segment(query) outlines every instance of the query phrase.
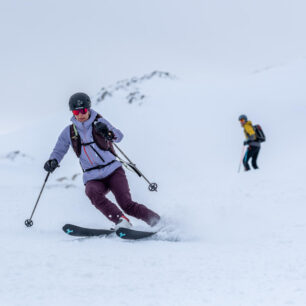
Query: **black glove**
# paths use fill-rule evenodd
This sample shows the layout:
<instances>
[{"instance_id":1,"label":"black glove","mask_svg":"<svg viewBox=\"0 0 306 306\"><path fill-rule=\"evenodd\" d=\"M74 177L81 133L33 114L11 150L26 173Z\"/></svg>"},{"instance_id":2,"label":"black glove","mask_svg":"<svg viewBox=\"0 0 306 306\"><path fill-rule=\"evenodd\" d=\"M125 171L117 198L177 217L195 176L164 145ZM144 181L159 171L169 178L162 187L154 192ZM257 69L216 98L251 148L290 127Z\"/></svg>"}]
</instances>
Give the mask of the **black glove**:
<instances>
[{"instance_id":1,"label":"black glove","mask_svg":"<svg viewBox=\"0 0 306 306\"><path fill-rule=\"evenodd\" d=\"M96 122L94 126L97 133L101 134L103 137L110 141L112 141L114 138L114 133L108 129L107 125L101 122Z\"/></svg>"},{"instance_id":2,"label":"black glove","mask_svg":"<svg viewBox=\"0 0 306 306\"><path fill-rule=\"evenodd\" d=\"M51 159L53 160L49 160L45 163L44 168L47 172L51 172L51 173L58 167L58 163L56 159Z\"/></svg>"},{"instance_id":3,"label":"black glove","mask_svg":"<svg viewBox=\"0 0 306 306\"><path fill-rule=\"evenodd\" d=\"M248 145L250 142L250 140L246 140L242 143L245 145Z\"/></svg>"}]
</instances>

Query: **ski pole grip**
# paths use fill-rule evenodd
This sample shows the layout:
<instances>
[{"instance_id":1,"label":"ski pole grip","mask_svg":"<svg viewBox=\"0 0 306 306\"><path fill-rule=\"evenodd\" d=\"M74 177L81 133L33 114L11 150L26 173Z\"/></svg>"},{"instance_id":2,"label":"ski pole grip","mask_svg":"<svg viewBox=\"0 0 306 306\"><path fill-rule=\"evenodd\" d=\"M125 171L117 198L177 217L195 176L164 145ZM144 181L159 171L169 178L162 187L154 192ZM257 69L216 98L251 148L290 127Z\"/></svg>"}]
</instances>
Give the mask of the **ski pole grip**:
<instances>
[{"instance_id":1,"label":"ski pole grip","mask_svg":"<svg viewBox=\"0 0 306 306\"><path fill-rule=\"evenodd\" d=\"M131 162L129 165L135 172L140 178L142 175L138 169L137 168L135 164L131 164Z\"/></svg>"}]
</instances>

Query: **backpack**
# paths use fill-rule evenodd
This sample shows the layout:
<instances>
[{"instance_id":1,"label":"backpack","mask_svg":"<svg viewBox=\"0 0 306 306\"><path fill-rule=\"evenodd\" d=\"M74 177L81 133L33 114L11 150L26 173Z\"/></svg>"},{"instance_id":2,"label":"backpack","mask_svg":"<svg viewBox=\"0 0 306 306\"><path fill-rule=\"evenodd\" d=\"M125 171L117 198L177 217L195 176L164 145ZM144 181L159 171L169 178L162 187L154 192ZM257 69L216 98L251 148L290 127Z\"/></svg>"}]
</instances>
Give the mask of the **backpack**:
<instances>
[{"instance_id":1,"label":"backpack","mask_svg":"<svg viewBox=\"0 0 306 306\"><path fill-rule=\"evenodd\" d=\"M266 140L265 134L264 133L260 125L258 124L256 125L254 125L253 128L255 132L256 136L256 140L261 143L261 142L265 142Z\"/></svg>"},{"instance_id":2,"label":"backpack","mask_svg":"<svg viewBox=\"0 0 306 306\"><path fill-rule=\"evenodd\" d=\"M77 156L78 157L80 157L81 153L81 149L82 145L91 145L93 143L97 143L96 144L100 149L106 151L110 151L114 156L118 156L117 155L115 151L111 142L105 140L105 138L101 135L97 133L94 127L94 123L100 118L102 118L103 117L99 114L98 113L92 125L92 129L93 141L92 143L83 144L81 142L81 140L79 135L74 124L70 124L70 135L72 146L73 149Z\"/></svg>"}]
</instances>

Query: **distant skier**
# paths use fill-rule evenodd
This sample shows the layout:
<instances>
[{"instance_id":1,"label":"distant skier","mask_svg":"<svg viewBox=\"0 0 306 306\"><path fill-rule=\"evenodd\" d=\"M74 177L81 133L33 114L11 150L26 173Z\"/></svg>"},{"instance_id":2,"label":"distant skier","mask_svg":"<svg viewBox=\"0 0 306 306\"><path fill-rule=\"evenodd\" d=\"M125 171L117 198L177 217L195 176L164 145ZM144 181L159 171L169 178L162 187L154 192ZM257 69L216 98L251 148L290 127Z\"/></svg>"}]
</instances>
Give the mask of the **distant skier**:
<instances>
[{"instance_id":1,"label":"distant skier","mask_svg":"<svg viewBox=\"0 0 306 306\"><path fill-rule=\"evenodd\" d=\"M156 225L160 221L160 216L143 205L132 201L127 179L121 163L116 159L111 142L120 142L123 137L121 131L115 128L95 111L91 108L91 102L89 96L84 93L77 93L72 95L69 101L69 107L73 114L71 119L72 125L67 126L60 135L54 149L44 167L47 172L52 172L56 169L71 145L79 159L83 172L83 181L85 185L85 191L94 206L99 210L110 220L116 224L116 227L131 227L130 221L116 205L106 198L107 191L111 191L114 195L118 204L125 213L141 220L152 226Z\"/></svg>"},{"instance_id":2,"label":"distant skier","mask_svg":"<svg viewBox=\"0 0 306 306\"><path fill-rule=\"evenodd\" d=\"M248 146L245 155L243 159L243 163L245 170L245 171L249 171L250 167L248 163L250 159L252 159L251 164L254 169L258 169L257 160L258 156L261 146L260 141L257 139L255 130L254 129L251 121L248 121L248 119L246 115L240 115L239 118L241 125L244 128L244 132L246 139L243 144Z\"/></svg>"}]
</instances>

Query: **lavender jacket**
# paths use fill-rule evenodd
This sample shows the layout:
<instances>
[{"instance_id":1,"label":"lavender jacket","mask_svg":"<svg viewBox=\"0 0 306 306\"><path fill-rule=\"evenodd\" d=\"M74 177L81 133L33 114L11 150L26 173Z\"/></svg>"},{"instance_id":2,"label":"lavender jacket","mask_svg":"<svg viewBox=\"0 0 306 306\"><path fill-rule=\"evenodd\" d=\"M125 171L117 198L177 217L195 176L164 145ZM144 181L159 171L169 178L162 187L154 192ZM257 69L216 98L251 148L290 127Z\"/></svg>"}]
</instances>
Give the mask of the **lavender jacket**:
<instances>
[{"instance_id":1,"label":"lavender jacket","mask_svg":"<svg viewBox=\"0 0 306 306\"><path fill-rule=\"evenodd\" d=\"M116 159L114 155L110 152L101 150L96 144L91 144L98 152L104 160L106 162L103 162L90 146L82 147L80 158L80 162L81 166L84 170L100 165L107 164ZM60 163L64 156L67 152L70 146L72 146L70 135L70 126L67 126L62 132L59 137L53 151L50 156L50 159L56 159ZM81 138L82 143L93 142L92 129L92 124L96 118L97 112L90 108L90 118L86 121L82 123L76 120L74 116L70 119L76 127L79 134ZM121 166L120 162L116 160L116 161L102 169L97 169L86 172L84 172L83 176L83 180L84 184L91 180L96 180L105 178ZM123 136L122 132L111 125L108 121L103 118L99 118L98 121L100 121L107 125L108 129L114 133L115 137L115 142L119 142L122 140Z\"/></svg>"}]
</instances>

